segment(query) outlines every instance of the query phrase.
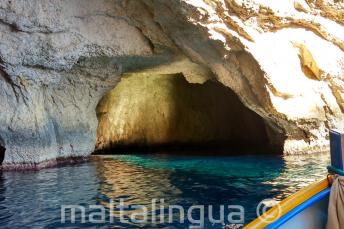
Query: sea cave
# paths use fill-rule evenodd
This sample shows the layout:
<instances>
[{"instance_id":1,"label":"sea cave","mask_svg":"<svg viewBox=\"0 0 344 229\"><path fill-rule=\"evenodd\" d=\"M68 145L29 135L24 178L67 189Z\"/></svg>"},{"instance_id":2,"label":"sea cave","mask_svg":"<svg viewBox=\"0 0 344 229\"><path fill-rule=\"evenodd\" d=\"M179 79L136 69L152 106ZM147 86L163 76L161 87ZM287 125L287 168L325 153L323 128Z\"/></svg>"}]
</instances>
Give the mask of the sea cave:
<instances>
[{"instance_id":1,"label":"sea cave","mask_svg":"<svg viewBox=\"0 0 344 229\"><path fill-rule=\"evenodd\" d=\"M289 1L241 0L0 0L0 229L45 228L171 228L179 229L268 228L319 229L344 228L343 203L344 189L344 6L341 0L295 0Z\"/></svg>"},{"instance_id":2,"label":"sea cave","mask_svg":"<svg viewBox=\"0 0 344 229\"><path fill-rule=\"evenodd\" d=\"M283 150L283 138L277 139L275 131L258 115L244 106L235 93L229 88L213 80L208 80L202 83L191 83L181 74L162 74L134 73L124 75L118 84L102 98L96 109L98 121L96 149L97 153L129 152L133 150L137 152L152 152L180 150L197 150L197 152L209 150L214 151L221 151L227 154L250 153L274 153L281 154Z\"/></svg>"}]
</instances>

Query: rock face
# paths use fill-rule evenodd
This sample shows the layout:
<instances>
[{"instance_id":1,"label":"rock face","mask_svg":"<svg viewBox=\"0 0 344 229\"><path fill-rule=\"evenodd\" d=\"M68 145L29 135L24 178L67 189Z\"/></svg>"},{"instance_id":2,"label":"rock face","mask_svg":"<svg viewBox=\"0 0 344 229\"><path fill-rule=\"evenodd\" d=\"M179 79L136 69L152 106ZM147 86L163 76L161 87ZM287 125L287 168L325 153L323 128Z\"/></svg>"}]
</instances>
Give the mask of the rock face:
<instances>
[{"instance_id":1,"label":"rock face","mask_svg":"<svg viewBox=\"0 0 344 229\"><path fill-rule=\"evenodd\" d=\"M344 31L343 24L344 7L342 2L327 0L301 0L278 2L263 0L73 0L34 0L30 1L10 0L0 0L0 145L5 149L4 164L29 163L33 164L62 157L89 155L95 148L97 122L95 108L104 94L114 87L123 73L146 71L167 74L180 72L186 75L207 75L233 90L243 104L263 118L277 134L269 137L272 142L285 135L284 153L317 152L328 148L328 128L344 129L343 115L344 103Z\"/></svg>"},{"instance_id":2,"label":"rock face","mask_svg":"<svg viewBox=\"0 0 344 229\"><path fill-rule=\"evenodd\" d=\"M0 141L2 146L6 148L4 163L36 163L61 157L89 155L94 149L96 134L97 122L95 108L102 95L114 85L123 71L121 62L129 62L136 57L150 56L153 52L149 40L143 36L139 29L129 24L121 15L113 1L81 1L0 1L0 55L1 61L0 104L1 108L0 125Z\"/></svg>"},{"instance_id":3,"label":"rock face","mask_svg":"<svg viewBox=\"0 0 344 229\"><path fill-rule=\"evenodd\" d=\"M283 3L271 1L203 1L159 1L151 5L154 9L156 21L162 26L164 30L189 57L209 67L215 74L220 82L229 87L238 95L245 105L260 115L269 123L288 137L283 148L285 153L308 152L317 152L328 148L327 132L329 127L343 129L343 63L344 59L343 46L344 35L343 22L343 3L322 1L287 1Z\"/></svg>"}]
</instances>

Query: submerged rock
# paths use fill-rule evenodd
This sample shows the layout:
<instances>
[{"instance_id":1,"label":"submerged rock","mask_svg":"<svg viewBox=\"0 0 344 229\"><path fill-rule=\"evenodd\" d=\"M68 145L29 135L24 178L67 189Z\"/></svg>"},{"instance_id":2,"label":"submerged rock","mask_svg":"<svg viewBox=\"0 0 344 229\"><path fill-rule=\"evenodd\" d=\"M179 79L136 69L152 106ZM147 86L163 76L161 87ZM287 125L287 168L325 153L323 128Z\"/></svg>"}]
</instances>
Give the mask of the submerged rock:
<instances>
[{"instance_id":1,"label":"submerged rock","mask_svg":"<svg viewBox=\"0 0 344 229\"><path fill-rule=\"evenodd\" d=\"M24 1L0 1L0 145L6 149L3 164L24 163L36 163L61 157L78 156L87 156L94 150L97 126L96 107L102 96L114 87L123 73L151 70L157 74L183 73L185 77L195 74L205 74L233 90L244 105L259 115L276 134L269 137L271 142L286 136L283 152L287 153L314 152L328 149L328 128L344 128L343 116L344 102L344 52L343 3L339 1L318 1L300 0L280 2L269 1L245 0L100 0ZM194 72L198 65L202 72Z\"/></svg>"}]
</instances>

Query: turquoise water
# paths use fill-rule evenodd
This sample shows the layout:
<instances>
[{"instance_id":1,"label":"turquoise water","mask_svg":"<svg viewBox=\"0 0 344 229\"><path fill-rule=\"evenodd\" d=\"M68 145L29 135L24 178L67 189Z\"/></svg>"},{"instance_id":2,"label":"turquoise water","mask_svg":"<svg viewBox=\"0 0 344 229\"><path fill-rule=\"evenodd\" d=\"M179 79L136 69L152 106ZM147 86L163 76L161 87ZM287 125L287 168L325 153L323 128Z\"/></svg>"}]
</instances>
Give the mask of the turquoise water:
<instances>
[{"instance_id":1,"label":"turquoise water","mask_svg":"<svg viewBox=\"0 0 344 229\"><path fill-rule=\"evenodd\" d=\"M244 209L244 224L256 217L256 208L259 202L267 198L272 198L280 200L312 182L326 176L326 166L329 162L329 155L283 157L267 155L263 156L184 156L160 154L153 155L130 155L96 156L89 162L77 165L45 169L40 171L22 172L0 172L0 228L188 228L199 224L187 219L181 223L178 213L174 213L170 223L166 220L153 222L153 217L157 218L168 213L168 205L180 205L187 212L190 207L196 205L205 206L204 221L203 228L233 228L241 224L233 225L225 220L223 223L212 223L209 219L209 206L213 207L212 214L215 219L220 219L220 205L241 205ZM77 214L75 223L70 222L68 216L65 223L61 222L61 205L81 205L85 207L86 220L82 223L82 214ZM92 223L87 218L95 209L89 208L91 204L101 206L105 209L106 218L104 222ZM150 210L145 222L133 222L130 217L141 211L134 207L140 204ZM157 199L162 206L161 198L165 209L152 209L152 199ZM117 205L121 203L125 208L121 213L117 207L111 208L110 203ZM191 215L194 219L198 219L202 213L196 209ZM229 215L231 211L225 211L225 216ZM121 214L126 221L120 221ZM110 222L110 211L113 215Z\"/></svg>"}]
</instances>

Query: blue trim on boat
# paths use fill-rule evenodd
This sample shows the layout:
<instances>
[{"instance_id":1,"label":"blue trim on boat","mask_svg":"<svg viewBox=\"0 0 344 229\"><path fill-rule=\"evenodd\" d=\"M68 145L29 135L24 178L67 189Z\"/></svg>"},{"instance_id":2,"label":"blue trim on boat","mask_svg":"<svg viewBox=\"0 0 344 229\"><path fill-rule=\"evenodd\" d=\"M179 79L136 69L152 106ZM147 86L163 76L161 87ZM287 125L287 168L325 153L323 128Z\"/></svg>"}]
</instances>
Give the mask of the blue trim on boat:
<instances>
[{"instance_id":1,"label":"blue trim on boat","mask_svg":"<svg viewBox=\"0 0 344 229\"><path fill-rule=\"evenodd\" d=\"M338 169L333 166L327 166L328 172L331 174L337 174L341 176L344 176L344 171L340 169Z\"/></svg>"},{"instance_id":2,"label":"blue trim on boat","mask_svg":"<svg viewBox=\"0 0 344 229\"><path fill-rule=\"evenodd\" d=\"M318 201L330 194L330 188L327 188L318 193L299 205L294 208L288 212L272 223L263 228L268 229L274 229L279 227L284 224L289 220L299 213L313 204Z\"/></svg>"}]
</instances>

